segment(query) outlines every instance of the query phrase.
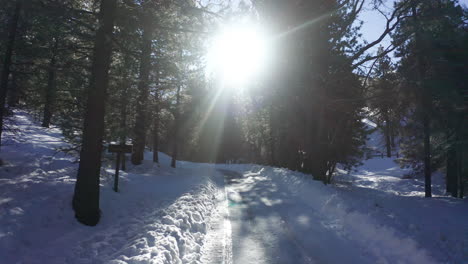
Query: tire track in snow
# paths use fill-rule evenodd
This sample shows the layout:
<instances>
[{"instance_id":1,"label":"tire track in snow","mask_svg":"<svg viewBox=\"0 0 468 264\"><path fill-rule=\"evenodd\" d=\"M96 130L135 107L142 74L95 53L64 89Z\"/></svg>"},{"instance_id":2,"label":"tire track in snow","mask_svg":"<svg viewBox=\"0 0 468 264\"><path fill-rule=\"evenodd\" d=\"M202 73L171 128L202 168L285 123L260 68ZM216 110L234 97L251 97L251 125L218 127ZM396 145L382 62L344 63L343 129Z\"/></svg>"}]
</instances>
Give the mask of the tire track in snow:
<instances>
[{"instance_id":1,"label":"tire track in snow","mask_svg":"<svg viewBox=\"0 0 468 264\"><path fill-rule=\"evenodd\" d=\"M307 251L297 238L289 224L277 211L270 207L271 210L278 219L278 224L281 228L281 232L275 232L275 235L279 235L279 239L288 243L291 248L296 250L298 258L293 261L301 260L301 263L311 264L315 263L307 253ZM245 225L251 227L255 227L256 223L256 214L249 205L246 207L241 209L240 212L243 216L245 214L246 218L242 217L241 220L241 225ZM218 169L225 177L225 185L242 184L243 182L237 181L245 176L235 171ZM227 198L228 202L231 201L235 204L245 205L243 199L235 190L231 190ZM256 234L249 235L255 238L252 242L253 242L260 248L264 246L264 237L260 233L260 237L256 237ZM265 259L260 260L267 263L272 260L270 256L264 255ZM250 261L254 261L254 259L249 258ZM238 263L243 263L242 261Z\"/></svg>"},{"instance_id":2,"label":"tire track in snow","mask_svg":"<svg viewBox=\"0 0 468 264\"><path fill-rule=\"evenodd\" d=\"M233 264L232 250L231 223L230 224L227 193L225 186L227 184L223 173L223 186L219 191L216 198L217 202L216 211L212 213L215 214L210 223L210 230L208 231L202 251L201 263L208 264Z\"/></svg>"}]
</instances>

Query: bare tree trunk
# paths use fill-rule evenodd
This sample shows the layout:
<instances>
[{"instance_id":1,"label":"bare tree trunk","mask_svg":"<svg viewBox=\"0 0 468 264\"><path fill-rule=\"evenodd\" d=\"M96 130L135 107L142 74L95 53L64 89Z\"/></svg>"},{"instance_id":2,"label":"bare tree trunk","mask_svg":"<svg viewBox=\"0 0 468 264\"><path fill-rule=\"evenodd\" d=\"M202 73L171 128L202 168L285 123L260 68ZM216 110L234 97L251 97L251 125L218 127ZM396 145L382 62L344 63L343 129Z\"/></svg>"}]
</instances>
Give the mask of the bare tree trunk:
<instances>
[{"instance_id":1,"label":"bare tree trunk","mask_svg":"<svg viewBox=\"0 0 468 264\"><path fill-rule=\"evenodd\" d=\"M140 73L138 86L139 94L137 106L134 131L135 135L133 152L131 158L132 163L135 165L141 164L144 158L144 152L146 137L146 131L147 105L149 94L149 78L151 62L152 36L153 27L148 16L144 14L143 24L142 49L140 61Z\"/></svg>"},{"instance_id":2,"label":"bare tree trunk","mask_svg":"<svg viewBox=\"0 0 468 264\"><path fill-rule=\"evenodd\" d=\"M58 40L59 39L55 38L52 50L52 56L49 63L48 74L48 81L47 85L45 102L43 112L43 118L42 127L49 127L53 113L53 106L55 98L56 82L56 55L58 47Z\"/></svg>"},{"instance_id":3,"label":"bare tree trunk","mask_svg":"<svg viewBox=\"0 0 468 264\"><path fill-rule=\"evenodd\" d=\"M180 111L179 107L180 101L180 88L181 90L180 84L177 89L176 101L175 118L174 136L173 147L173 153L171 163L171 167L175 168L176 167L176 163L178 152L179 131L180 123L179 125L180 119Z\"/></svg>"},{"instance_id":4,"label":"bare tree trunk","mask_svg":"<svg viewBox=\"0 0 468 264\"><path fill-rule=\"evenodd\" d=\"M6 46L6 49L4 57L3 66L0 83L0 147L1 145L1 138L3 130L3 122L5 110L5 105L6 97L8 86L8 81L10 73L11 59L15 41L18 22L22 5L22 0L17 0L14 12L12 17L10 20L8 27L8 38Z\"/></svg>"},{"instance_id":5,"label":"bare tree trunk","mask_svg":"<svg viewBox=\"0 0 468 264\"><path fill-rule=\"evenodd\" d=\"M82 144L77 178L73 200L73 207L77 220L83 224L93 226L97 224L100 218L99 199L99 190L102 144L102 140L104 132L105 101L108 84L108 76L111 59L112 36L116 5L117 0L102 0L101 3L99 16L100 24L95 37L90 84L88 92L87 106L84 121Z\"/></svg>"}]
</instances>

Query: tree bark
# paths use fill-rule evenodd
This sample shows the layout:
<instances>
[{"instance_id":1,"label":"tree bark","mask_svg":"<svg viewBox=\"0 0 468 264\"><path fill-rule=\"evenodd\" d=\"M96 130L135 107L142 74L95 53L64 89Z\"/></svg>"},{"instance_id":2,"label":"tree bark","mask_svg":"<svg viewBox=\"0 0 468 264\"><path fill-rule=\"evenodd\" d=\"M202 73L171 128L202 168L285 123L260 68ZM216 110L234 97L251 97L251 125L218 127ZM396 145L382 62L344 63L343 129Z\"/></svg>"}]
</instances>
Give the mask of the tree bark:
<instances>
[{"instance_id":1,"label":"tree bark","mask_svg":"<svg viewBox=\"0 0 468 264\"><path fill-rule=\"evenodd\" d=\"M270 157L270 163L273 167L274 166L276 165L276 161L275 157L276 157L275 145L274 128L275 127L273 113L273 105L270 105L269 118L270 127L269 132L269 137Z\"/></svg>"},{"instance_id":2,"label":"tree bark","mask_svg":"<svg viewBox=\"0 0 468 264\"><path fill-rule=\"evenodd\" d=\"M176 101L175 118L174 136L173 145L173 153L171 163L171 167L175 168L176 167L176 163L178 152L179 131L180 123L179 125L180 119L180 111L179 107L180 101L180 88L181 90L180 84L177 89Z\"/></svg>"},{"instance_id":3,"label":"tree bark","mask_svg":"<svg viewBox=\"0 0 468 264\"><path fill-rule=\"evenodd\" d=\"M120 129L121 133L120 138L120 144L125 146L127 138L126 139L127 131L127 108L128 100L130 85L129 74L128 70L131 66L129 61L130 61L129 55L127 53L124 58L124 67L123 74L124 74L121 88L122 92L120 100ZM123 157L121 165L121 168L124 172L126 169L126 155L124 152L121 157Z\"/></svg>"},{"instance_id":4,"label":"tree bark","mask_svg":"<svg viewBox=\"0 0 468 264\"><path fill-rule=\"evenodd\" d=\"M451 143L447 153L446 184L446 191L452 195L453 197L457 197L457 188L458 190L457 181L457 154L456 147L452 144Z\"/></svg>"},{"instance_id":5,"label":"tree bark","mask_svg":"<svg viewBox=\"0 0 468 264\"><path fill-rule=\"evenodd\" d=\"M22 5L22 0L17 0L15 8L13 15L10 20L8 27L8 37L7 41L5 54L4 56L3 67L1 75L0 86L0 147L1 145L1 138L3 130L3 122L5 110L5 105L6 97L8 86L8 81L10 73L10 68L12 60L12 54L14 46L17 31L17 27L21 9Z\"/></svg>"},{"instance_id":6,"label":"tree bark","mask_svg":"<svg viewBox=\"0 0 468 264\"><path fill-rule=\"evenodd\" d=\"M426 107L425 106L424 113L423 121L424 133L424 164L425 186L425 197L432 197L431 182L431 159L430 138L430 123L428 113L426 113L430 110Z\"/></svg>"},{"instance_id":7,"label":"tree bark","mask_svg":"<svg viewBox=\"0 0 468 264\"><path fill-rule=\"evenodd\" d=\"M153 162L159 163L158 149L159 147L159 100L158 91L156 91L155 94L155 110L153 124Z\"/></svg>"},{"instance_id":8,"label":"tree bark","mask_svg":"<svg viewBox=\"0 0 468 264\"><path fill-rule=\"evenodd\" d=\"M99 17L100 24L95 37L93 54L93 58L90 83L88 92L87 105L84 121L81 152L77 178L73 200L73 207L77 220L83 224L93 226L97 224L100 218L99 199L99 188L101 161L102 141L104 130L105 103L111 54L113 26L117 0L102 0L101 3Z\"/></svg>"},{"instance_id":9,"label":"tree bark","mask_svg":"<svg viewBox=\"0 0 468 264\"><path fill-rule=\"evenodd\" d=\"M53 53L49 63L48 74L48 81L47 85L45 102L43 112L43 118L42 127L49 127L53 113L53 108L56 86L56 55L58 47L58 39L56 38L53 45L52 51Z\"/></svg>"},{"instance_id":10,"label":"tree bark","mask_svg":"<svg viewBox=\"0 0 468 264\"><path fill-rule=\"evenodd\" d=\"M395 125L391 122L389 123L390 131L390 138L391 146L392 148L396 148L395 135L396 137Z\"/></svg>"},{"instance_id":11,"label":"tree bark","mask_svg":"<svg viewBox=\"0 0 468 264\"><path fill-rule=\"evenodd\" d=\"M140 73L138 86L139 94L136 113L134 132L135 135L133 152L131 158L132 163L135 165L141 164L144 158L144 152L146 137L146 111L149 94L149 77L151 62L152 33L153 29L148 17L145 16L143 20L142 50L140 61Z\"/></svg>"},{"instance_id":12,"label":"tree bark","mask_svg":"<svg viewBox=\"0 0 468 264\"><path fill-rule=\"evenodd\" d=\"M390 132L391 134L390 127L390 122L388 113L388 109L385 109L384 112L385 127L384 130L386 147L387 157L391 158L391 139Z\"/></svg>"},{"instance_id":13,"label":"tree bark","mask_svg":"<svg viewBox=\"0 0 468 264\"><path fill-rule=\"evenodd\" d=\"M464 165L466 166L464 155L464 150L463 146L464 144L462 135L463 131L463 115L459 115L459 119L461 124L457 127L455 140L456 140L454 148L456 149L454 172L454 184L452 196L459 198L463 198L464 194L464 178L463 180L464 174Z\"/></svg>"},{"instance_id":14,"label":"tree bark","mask_svg":"<svg viewBox=\"0 0 468 264\"><path fill-rule=\"evenodd\" d=\"M11 107L15 107L19 104L20 92L20 87L18 86L17 79L17 73L15 72L11 72L12 79L11 82L11 88L8 94L8 105Z\"/></svg>"},{"instance_id":15,"label":"tree bark","mask_svg":"<svg viewBox=\"0 0 468 264\"><path fill-rule=\"evenodd\" d=\"M413 3L412 8L412 15L414 22L416 26L415 31L415 45L417 49L416 53L418 81L420 84L419 88L421 96L422 121L423 125L423 134L424 156L424 164L425 186L425 197L432 197L431 182L431 159L430 136L431 133L430 128L430 117L429 117L431 109L431 96L430 91L424 90L423 69L423 62L421 46L422 41L421 40L420 29L418 25L419 21L418 16L416 9L415 3Z\"/></svg>"}]
</instances>

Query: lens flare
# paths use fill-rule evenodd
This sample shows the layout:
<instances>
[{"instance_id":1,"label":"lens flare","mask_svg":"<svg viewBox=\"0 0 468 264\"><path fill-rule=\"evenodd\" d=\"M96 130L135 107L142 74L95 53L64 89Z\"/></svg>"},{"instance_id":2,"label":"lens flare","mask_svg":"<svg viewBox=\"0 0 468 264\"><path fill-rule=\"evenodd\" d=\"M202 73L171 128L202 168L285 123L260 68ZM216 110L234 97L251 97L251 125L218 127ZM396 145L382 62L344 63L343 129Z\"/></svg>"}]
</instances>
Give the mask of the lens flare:
<instances>
[{"instance_id":1,"label":"lens flare","mask_svg":"<svg viewBox=\"0 0 468 264\"><path fill-rule=\"evenodd\" d=\"M208 54L208 74L213 75L217 78L220 78L225 86L236 87L243 85L255 78L266 66L268 47L265 35L255 26L242 25L244 26L232 26L226 27L218 34L214 37L210 46Z\"/></svg>"}]
</instances>

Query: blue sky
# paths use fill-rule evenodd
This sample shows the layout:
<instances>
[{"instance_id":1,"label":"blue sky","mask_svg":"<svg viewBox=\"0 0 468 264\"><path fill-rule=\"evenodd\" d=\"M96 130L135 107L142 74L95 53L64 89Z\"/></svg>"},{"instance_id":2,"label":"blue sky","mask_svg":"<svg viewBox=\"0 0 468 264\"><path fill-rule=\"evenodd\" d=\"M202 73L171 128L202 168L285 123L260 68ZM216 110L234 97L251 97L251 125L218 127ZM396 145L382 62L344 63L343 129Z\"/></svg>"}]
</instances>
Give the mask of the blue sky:
<instances>
[{"instance_id":1,"label":"blue sky","mask_svg":"<svg viewBox=\"0 0 468 264\"><path fill-rule=\"evenodd\" d=\"M378 38L385 27L386 22L384 17L377 12L368 10L363 12L359 17L359 19L364 21L364 24L362 28L363 38L369 42L374 40ZM385 3L390 9L393 5L394 0L387 0ZM462 6L468 6L468 0L459 0ZM390 40L388 37L383 44L384 46L390 44Z\"/></svg>"},{"instance_id":2,"label":"blue sky","mask_svg":"<svg viewBox=\"0 0 468 264\"><path fill-rule=\"evenodd\" d=\"M363 35L363 39L367 40L369 42L376 40L381 34L385 28L386 20L379 12L371 10L369 5L366 10L362 11L358 18L364 22L361 31ZM225 3L225 0L204 0L200 1L204 4L208 2L213 3ZM389 11L393 6L394 0L384 0L385 5L387 6ZM381 44L384 46L388 46L391 40L388 36L387 38L383 40ZM463 6L468 7L468 0L457 0ZM232 0L230 1L233 6L237 6L240 0ZM368 5L372 0L366 0ZM378 46L376 46L371 52L375 51ZM285 0L283 1L289 1Z\"/></svg>"}]
</instances>

